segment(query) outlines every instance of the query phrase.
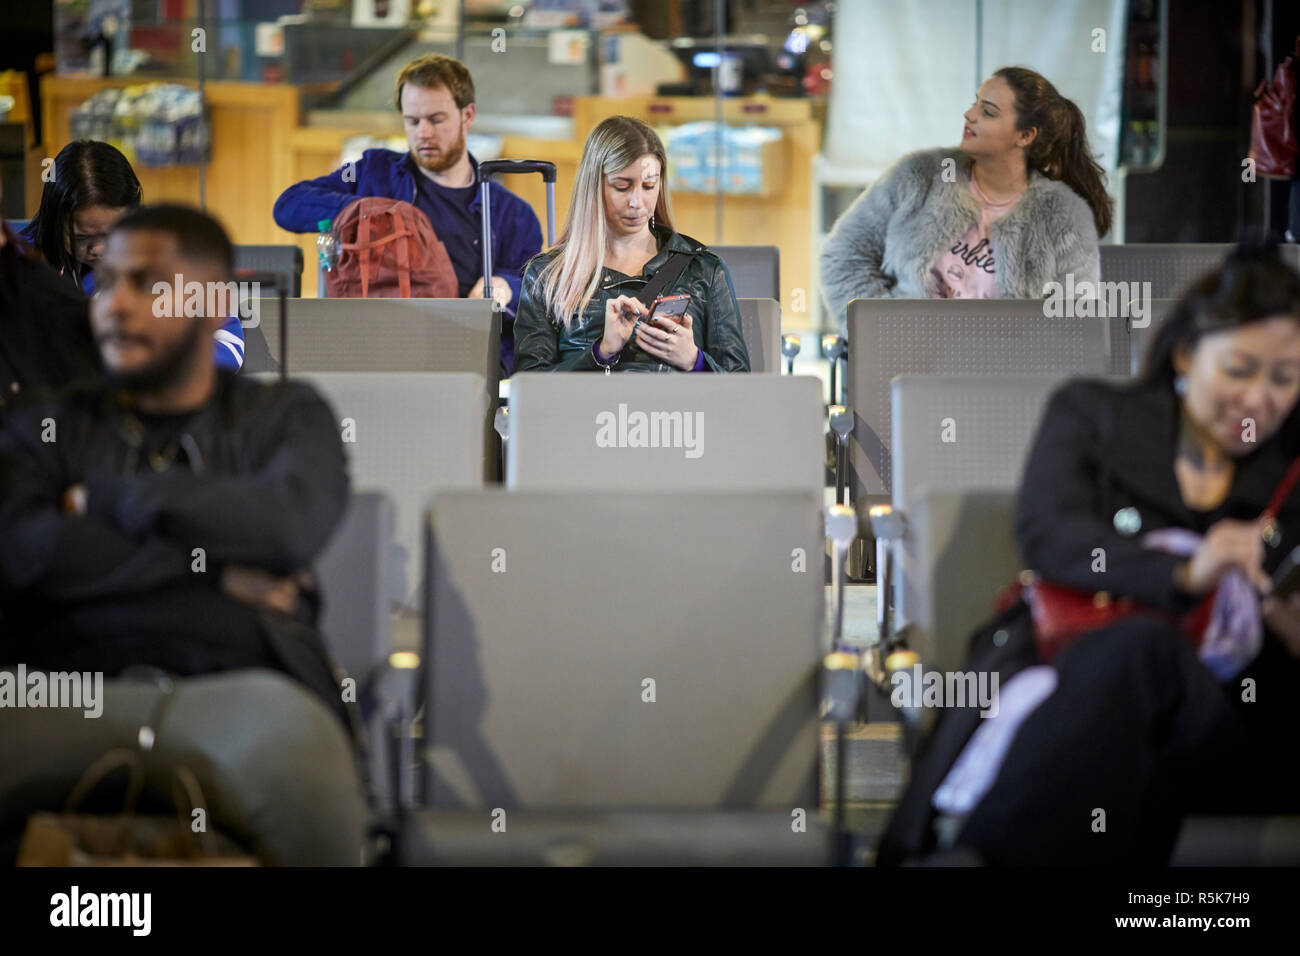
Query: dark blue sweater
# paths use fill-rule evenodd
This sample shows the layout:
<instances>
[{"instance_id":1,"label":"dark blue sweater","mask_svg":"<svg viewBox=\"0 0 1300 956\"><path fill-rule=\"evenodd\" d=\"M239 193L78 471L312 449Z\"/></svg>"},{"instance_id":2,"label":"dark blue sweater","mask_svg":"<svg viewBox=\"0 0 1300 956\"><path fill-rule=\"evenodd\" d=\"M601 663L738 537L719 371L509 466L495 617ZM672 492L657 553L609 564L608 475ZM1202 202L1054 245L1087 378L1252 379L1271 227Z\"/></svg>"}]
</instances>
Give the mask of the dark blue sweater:
<instances>
[{"instance_id":1,"label":"dark blue sweater","mask_svg":"<svg viewBox=\"0 0 1300 956\"><path fill-rule=\"evenodd\" d=\"M298 183L285 190L274 204L273 218L281 228L298 233L316 233L320 219L332 220L355 198L376 196L409 202L426 212L439 239L445 244L462 289L466 290L482 277L482 253L478 246L479 232L468 230L464 217L433 198L439 195L436 185L426 179L427 189L417 188L418 173L409 155L385 149L367 149L345 181L343 167L323 177ZM543 248L540 222L528 204L497 183L490 185L493 276L503 277L511 288L511 302L505 315L512 319L518 303L523 265ZM467 208L474 216L480 215L481 201L477 189ZM470 154L470 158L478 185L478 161ZM457 192L444 189L443 195Z\"/></svg>"}]
</instances>

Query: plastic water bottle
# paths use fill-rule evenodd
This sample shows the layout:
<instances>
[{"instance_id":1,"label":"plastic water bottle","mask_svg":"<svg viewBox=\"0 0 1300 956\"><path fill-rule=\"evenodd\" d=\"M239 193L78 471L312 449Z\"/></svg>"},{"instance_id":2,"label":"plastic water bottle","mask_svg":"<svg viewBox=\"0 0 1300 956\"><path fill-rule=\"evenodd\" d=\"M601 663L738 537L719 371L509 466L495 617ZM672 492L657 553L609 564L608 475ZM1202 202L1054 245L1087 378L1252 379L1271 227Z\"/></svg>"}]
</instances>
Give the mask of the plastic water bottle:
<instances>
[{"instance_id":1,"label":"plastic water bottle","mask_svg":"<svg viewBox=\"0 0 1300 956\"><path fill-rule=\"evenodd\" d=\"M328 272L332 271L337 262L339 248L337 239L331 231L331 220L323 219L318 222L319 232L316 243L319 265L322 271Z\"/></svg>"}]
</instances>

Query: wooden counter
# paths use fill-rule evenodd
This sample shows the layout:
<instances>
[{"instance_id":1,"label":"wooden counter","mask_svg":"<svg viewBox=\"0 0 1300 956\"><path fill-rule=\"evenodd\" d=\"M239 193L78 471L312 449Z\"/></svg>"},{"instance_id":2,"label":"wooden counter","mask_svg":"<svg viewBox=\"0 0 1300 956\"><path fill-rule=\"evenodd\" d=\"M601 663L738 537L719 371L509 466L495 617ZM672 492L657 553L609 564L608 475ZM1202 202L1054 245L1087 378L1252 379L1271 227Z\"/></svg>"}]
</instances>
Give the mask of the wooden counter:
<instances>
[{"instance_id":1,"label":"wooden counter","mask_svg":"<svg viewBox=\"0 0 1300 956\"><path fill-rule=\"evenodd\" d=\"M205 93L211 119L212 157L206 171L206 207L224 223L235 242L248 244L292 242L294 237L274 225L270 208L281 191L295 181L289 141L300 120L300 86L226 82L208 82ZM102 89L154 82L146 78L101 78L46 75L41 81L45 155L52 157L71 140L70 116L80 104ZM171 200L197 204L199 200L198 166L152 168L133 163L142 186L144 202ZM194 81L165 80L195 87Z\"/></svg>"}]
</instances>

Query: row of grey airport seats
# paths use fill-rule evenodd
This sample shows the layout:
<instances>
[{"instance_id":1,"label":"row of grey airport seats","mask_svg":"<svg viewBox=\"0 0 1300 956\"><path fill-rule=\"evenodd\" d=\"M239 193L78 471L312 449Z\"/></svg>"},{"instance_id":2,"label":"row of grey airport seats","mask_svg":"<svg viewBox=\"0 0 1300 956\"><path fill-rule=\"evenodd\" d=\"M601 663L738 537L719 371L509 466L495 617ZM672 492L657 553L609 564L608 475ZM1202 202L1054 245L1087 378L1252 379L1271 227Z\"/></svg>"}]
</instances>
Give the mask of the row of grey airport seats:
<instances>
[{"instance_id":1,"label":"row of grey airport seats","mask_svg":"<svg viewBox=\"0 0 1300 956\"><path fill-rule=\"evenodd\" d=\"M420 616L424 733L417 787L423 822L403 834L399 854L420 862L481 858L480 821L489 807L544 812L525 819L502 859L553 853L556 831L585 834L565 851L608 862L638 843L634 834L662 829L648 811L676 811L678 841L659 844L664 855L710 850L702 833L718 834L711 858L819 862L824 847L799 833L817 834L818 662L824 650L821 501L822 392L818 382L802 377L517 376L513 383L507 488L483 487L495 471L496 325L488 303L441 301L321 302L293 300L285 333L265 336L268 355L319 386L339 416L358 494L319 567L327 596L323 628L340 662L356 675L382 665L393 651L394 608ZM988 589L1013 577L1017 558L997 508L1011 493L1046 392L1065 374L1124 374L1132 369L1133 339L1150 331L1121 322L1046 323L1042 303L886 303L854 303L850 311L849 393L852 399L855 505L877 490L913 519L902 546L920 558L902 609L931 630L917 644L938 659L979 611ZM959 561L971 562L970 527L987 528L995 553L957 599L932 587ZM759 353L778 372L779 310L773 327L757 304ZM936 443L935 416L954 407L962 441ZM578 821L563 813L593 806L601 814ZM1028 369L1047 373L1028 381L1008 377ZM729 825L711 815L746 810ZM804 811L810 826L790 825Z\"/></svg>"},{"instance_id":2,"label":"row of grey airport seats","mask_svg":"<svg viewBox=\"0 0 1300 956\"><path fill-rule=\"evenodd\" d=\"M1150 295L1155 298L1172 298L1192 280L1218 263L1232 246L1220 243L1137 243L1133 244L1107 244L1099 247L1101 279L1111 283L1150 283ZM727 263L738 298L780 298L779 251L777 246L754 245L716 245L709 248ZM236 244L235 249L235 269L238 274L272 274L281 277L287 296L301 296L304 257L300 246L288 244ZM28 225L28 220L6 220L12 229L19 232ZM319 295L324 296L324 283L318 283Z\"/></svg>"},{"instance_id":3,"label":"row of grey airport seats","mask_svg":"<svg viewBox=\"0 0 1300 956\"><path fill-rule=\"evenodd\" d=\"M819 664L824 651L822 560L821 385L811 377L517 376L513 384L510 466L505 487L483 485L484 430L475 426L487 404L481 377L465 373L321 372L304 376L328 398L346 429L354 483L361 491L318 567L326 600L322 629L341 663L354 674L374 671L395 651L394 624L405 616L421 620L419 690L423 705L418 758L384 798L411 807L397 844L399 862L549 861L559 832L584 862L825 862L825 828L818 822ZM514 839L499 839L486 822L493 811L509 815ZM391 589L393 558L411 560L399 592ZM393 766L376 754L375 777L393 779Z\"/></svg>"},{"instance_id":4,"label":"row of grey airport seats","mask_svg":"<svg viewBox=\"0 0 1300 956\"><path fill-rule=\"evenodd\" d=\"M467 423L484 420L495 389L476 380L441 383L459 391L466 414L441 416L463 446L461 488L435 493L425 521L422 607L426 736L420 778L423 824L405 832L402 851L415 859L475 858L486 842L471 835L484 807L601 809L595 820L528 816L519 849L544 857L557 825L584 831L578 850L608 858L610 842L594 835L648 827L631 809L694 808L697 823L722 807L752 811L724 853L817 862L820 844L792 839L787 810L816 802L816 661L824 648L821 578L796 571L799 555L821 554L820 472L812 468L822 425L821 388L809 379L645 380L524 375L514 382L506 489L477 489L474 462L490 457L490 434ZM899 612L914 628L916 647L938 664L956 666L960 639L987 613L993 594L1019 571L1008 518L1021 463L1046 397L1066 374L1126 375L1169 304L1146 300L1147 317L1046 324L1043 303L855 303L850 311L849 393L853 401L855 503L872 475L910 521L902 541ZM312 376L327 394L357 411L357 446L372 401L377 425L397 407L453 408L444 395L379 396L425 377L335 373ZM354 468L370 458L378 486L391 481L411 438L389 433L396 450L354 449ZM1212 859L1226 823L1207 819L1190 828L1203 839L1180 847L1184 862ZM627 440L634 413L654 414L673 439L649 450ZM735 660L746 660L744 695L718 695ZM663 681L681 706L667 721L650 708ZM577 577L581 595L615 595L613 602L556 600ZM1244 857L1277 854L1276 840L1234 847ZM765 733L732 741L727 727L760 727ZM1251 821L1234 821L1229 828L1248 836L1264 832ZM407 477L412 488L431 473L416 462ZM701 832L679 822L674 830L687 844ZM942 440L945 421L962 431L960 442ZM600 441L602 415L616 440ZM1162 282L1162 272L1148 264L1143 276ZM382 534L368 543L374 556L383 551ZM368 566L356 554L341 567ZM704 425L688 435L692 414Z\"/></svg>"},{"instance_id":5,"label":"row of grey airport seats","mask_svg":"<svg viewBox=\"0 0 1300 956\"><path fill-rule=\"evenodd\" d=\"M474 398L472 385L457 386L470 404L459 414L454 400L427 392L433 382L402 375L383 384L358 374L328 373L353 445L357 487L386 486L396 490L399 549L394 593L412 608L421 575L417 525L421 496L435 486L452 487L493 475L496 444L490 428L494 403L494 318L486 303L424 301L353 303L302 300L290 304L293 368L353 369L455 367L483 370L484 382ZM867 505L889 500L890 382L895 374L916 372L1006 374L1030 369L1047 374L1115 374L1131 361L1127 349L1118 346L1133 331L1114 318L1063 324L1043 321L1041 302L871 302L854 302L850 317L855 329L849 369L854 429L850 439L854 496L865 529ZM599 473L608 484L620 481L621 457L595 444L589 415L580 414L586 377L541 377L534 386L522 375L516 382L522 395L537 394L537 404L515 401L509 481L536 479L563 488L574 471ZM731 403L719 392L720 401L706 415L711 443L730 442L727 456L709 455L703 464L679 457L687 472L659 474L656 469L632 469L632 479L653 477L664 485L706 472L709 463L732 462L738 467L723 470L734 488L745 486L750 475L772 475L778 482L802 456L787 453L775 461L749 460L743 450L762 447L746 431L757 428L775 436L769 446L792 450L791 441L822 429L820 424L783 431L781 405L748 400ZM478 420L483 440L469 456L449 455L447 439L410 440L395 423L397 408L444 408L447 413L435 417L449 429L468 435ZM735 379L708 383L711 389L749 387ZM657 383L646 407L665 396L666 383ZM1029 421L1013 440L1026 443L1034 425ZM988 457L1003 464L1019 458L999 452ZM703 410L693 397L675 410ZM355 321L356 307L375 311L362 322ZM996 447L996 443L961 443L961 449ZM602 396L594 399L612 412L618 406ZM389 389L408 393L369 400ZM779 324L765 338L773 344L779 337ZM632 383L634 391L648 387L645 381Z\"/></svg>"}]
</instances>

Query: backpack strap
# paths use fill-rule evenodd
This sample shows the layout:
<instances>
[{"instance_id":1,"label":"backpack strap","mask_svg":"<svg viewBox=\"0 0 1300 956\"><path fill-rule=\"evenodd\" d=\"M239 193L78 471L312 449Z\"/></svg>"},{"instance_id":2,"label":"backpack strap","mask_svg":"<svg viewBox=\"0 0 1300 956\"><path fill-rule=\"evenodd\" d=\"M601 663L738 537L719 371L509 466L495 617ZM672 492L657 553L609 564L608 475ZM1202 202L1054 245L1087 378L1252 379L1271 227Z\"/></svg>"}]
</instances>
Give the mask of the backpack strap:
<instances>
[{"instance_id":1,"label":"backpack strap","mask_svg":"<svg viewBox=\"0 0 1300 956\"><path fill-rule=\"evenodd\" d=\"M394 235L400 230L401 240L395 244L398 277L400 294L404 298L410 298L411 284L410 248L413 241L412 234L406 227L406 222L394 211L391 215L394 225Z\"/></svg>"},{"instance_id":2,"label":"backpack strap","mask_svg":"<svg viewBox=\"0 0 1300 956\"><path fill-rule=\"evenodd\" d=\"M361 298L367 298L370 275L370 267L372 252L370 241L370 227L369 216L361 215L358 220L357 244L359 255L359 267L361 283Z\"/></svg>"},{"instance_id":3,"label":"backpack strap","mask_svg":"<svg viewBox=\"0 0 1300 956\"><path fill-rule=\"evenodd\" d=\"M637 296L647 308L651 307L653 300L663 293L682 273L692 258L693 254L678 252L674 252L640 290Z\"/></svg>"}]
</instances>

